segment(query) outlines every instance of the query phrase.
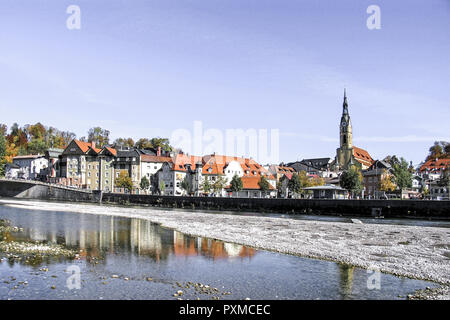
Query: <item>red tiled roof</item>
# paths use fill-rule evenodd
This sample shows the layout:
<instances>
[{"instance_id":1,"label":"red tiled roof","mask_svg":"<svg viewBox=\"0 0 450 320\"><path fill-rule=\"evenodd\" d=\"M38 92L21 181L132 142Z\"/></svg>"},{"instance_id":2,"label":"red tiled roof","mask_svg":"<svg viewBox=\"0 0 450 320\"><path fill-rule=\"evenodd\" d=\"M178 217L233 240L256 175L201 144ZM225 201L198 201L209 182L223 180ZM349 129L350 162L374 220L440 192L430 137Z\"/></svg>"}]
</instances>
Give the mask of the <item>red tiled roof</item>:
<instances>
[{"instance_id":1,"label":"red tiled roof","mask_svg":"<svg viewBox=\"0 0 450 320\"><path fill-rule=\"evenodd\" d=\"M353 155L357 161L365 165L370 166L374 161L370 155L366 150L353 146Z\"/></svg>"},{"instance_id":2,"label":"red tiled roof","mask_svg":"<svg viewBox=\"0 0 450 320\"><path fill-rule=\"evenodd\" d=\"M427 170L431 171L434 170L441 170L445 169L446 166L450 166L450 158L446 158L444 159L434 159L426 161L419 169L421 172Z\"/></svg>"},{"instance_id":3,"label":"red tiled roof","mask_svg":"<svg viewBox=\"0 0 450 320\"><path fill-rule=\"evenodd\" d=\"M141 161L144 162L155 162L159 163L164 162L172 162L172 158L168 157L159 156L149 155L144 154L142 155L141 156Z\"/></svg>"}]
</instances>

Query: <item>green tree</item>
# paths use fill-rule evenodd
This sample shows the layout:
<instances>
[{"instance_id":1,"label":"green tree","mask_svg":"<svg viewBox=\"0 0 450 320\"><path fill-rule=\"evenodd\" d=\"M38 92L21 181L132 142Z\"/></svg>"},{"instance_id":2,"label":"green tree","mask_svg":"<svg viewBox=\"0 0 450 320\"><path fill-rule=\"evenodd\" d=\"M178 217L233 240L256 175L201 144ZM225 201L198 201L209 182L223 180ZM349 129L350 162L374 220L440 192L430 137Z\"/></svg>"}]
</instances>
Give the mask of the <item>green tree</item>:
<instances>
[{"instance_id":1,"label":"green tree","mask_svg":"<svg viewBox=\"0 0 450 320\"><path fill-rule=\"evenodd\" d=\"M302 188L302 183L299 174L295 173L294 173L288 183L288 187L290 191L296 193L294 194L298 194L301 192Z\"/></svg>"},{"instance_id":2,"label":"green tree","mask_svg":"<svg viewBox=\"0 0 450 320\"><path fill-rule=\"evenodd\" d=\"M86 139L90 142L95 142L97 148L101 148L104 146L109 144L109 136L110 132L107 130L100 127L94 127L88 130L88 139Z\"/></svg>"},{"instance_id":3,"label":"green tree","mask_svg":"<svg viewBox=\"0 0 450 320\"><path fill-rule=\"evenodd\" d=\"M134 140L131 138L116 138L118 139L114 140L113 144L116 148L119 147L133 147L135 144Z\"/></svg>"},{"instance_id":4,"label":"green tree","mask_svg":"<svg viewBox=\"0 0 450 320\"><path fill-rule=\"evenodd\" d=\"M399 162L398 163L394 163L392 167L394 178L395 183L400 190L403 190L404 188L408 188L412 187L412 174L409 169L409 165L407 161L403 158L400 158Z\"/></svg>"},{"instance_id":5,"label":"green tree","mask_svg":"<svg viewBox=\"0 0 450 320\"><path fill-rule=\"evenodd\" d=\"M133 188L133 184L132 180L129 175L128 172L124 171L121 171L119 175L120 176L115 179L115 183L116 187L123 188L124 188L131 192L131 191Z\"/></svg>"},{"instance_id":6,"label":"green tree","mask_svg":"<svg viewBox=\"0 0 450 320\"><path fill-rule=\"evenodd\" d=\"M140 188L145 191L147 191L150 186L150 183L147 177L145 176L143 177L142 178L140 182Z\"/></svg>"},{"instance_id":7,"label":"green tree","mask_svg":"<svg viewBox=\"0 0 450 320\"><path fill-rule=\"evenodd\" d=\"M187 194L190 194L192 189L191 186L188 176L189 175L186 175L183 180L180 184L181 188L186 191Z\"/></svg>"},{"instance_id":8,"label":"green tree","mask_svg":"<svg viewBox=\"0 0 450 320\"><path fill-rule=\"evenodd\" d=\"M258 182L258 186L259 186L261 191L265 193L266 192L270 190L270 184L264 176L261 176L259 181Z\"/></svg>"},{"instance_id":9,"label":"green tree","mask_svg":"<svg viewBox=\"0 0 450 320\"><path fill-rule=\"evenodd\" d=\"M219 194L224 188L226 184L226 179L219 175L212 185L212 188L215 194Z\"/></svg>"},{"instance_id":10,"label":"green tree","mask_svg":"<svg viewBox=\"0 0 450 320\"><path fill-rule=\"evenodd\" d=\"M212 187L207 177L205 177L205 178L201 184L200 185L201 190L205 193L209 193L211 191Z\"/></svg>"},{"instance_id":11,"label":"green tree","mask_svg":"<svg viewBox=\"0 0 450 320\"><path fill-rule=\"evenodd\" d=\"M355 166L351 166L349 169L343 172L342 173L340 177L340 186L345 189L349 191L352 195L352 198L355 194L359 194L362 190L363 188L362 179L362 175L360 170Z\"/></svg>"},{"instance_id":12,"label":"green tree","mask_svg":"<svg viewBox=\"0 0 450 320\"><path fill-rule=\"evenodd\" d=\"M241 178L236 174L235 174L232 179L230 184L230 188L232 192L238 192L242 190L243 188L243 183Z\"/></svg>"},{"instance_id":13,"label":"green tree","mask_svg":"<svg viewBox=\"0 0 450 320\"><path fill-rule=\"evenodd\" d=\"M164 181L160 181L159 188L160 193L163 194L165 190L165 183Z\"/></svg>"}]
</instances>

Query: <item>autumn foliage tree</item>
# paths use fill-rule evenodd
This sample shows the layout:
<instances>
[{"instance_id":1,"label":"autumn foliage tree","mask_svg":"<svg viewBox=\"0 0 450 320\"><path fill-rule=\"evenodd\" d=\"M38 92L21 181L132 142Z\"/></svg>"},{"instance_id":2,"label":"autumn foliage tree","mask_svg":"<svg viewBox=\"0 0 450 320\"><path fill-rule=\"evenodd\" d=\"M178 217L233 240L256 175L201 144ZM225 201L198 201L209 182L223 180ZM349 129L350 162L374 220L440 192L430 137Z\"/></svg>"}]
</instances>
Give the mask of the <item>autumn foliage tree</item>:
<instances>
[{"instance_id":1,"label":"autumn foliage tree","mask_svg":"<svg viewBox=\"0 0 450 320\"><path fill-rule=\"evenodd\" d=\"M394 177L385 170L384 170L381 176L382 176L381 181L380 179L379 187L381 191L390 192L394 191L396 189L396 185L394 181Z\"/></svg>"},{"instance_id":2,"label":"autumn foliage tree","mask_svg":"<svg viewBox=\"0 0 450 320\"><path fill-rule=\"evenodd\" d=\"M445 141L435 141L433 145L429 149L429 153L425 161L437 159L448 158L450 158L450 143Z\"/></svg>"},{"instance_id":3,"label":"autumn foliage tree","mask_svg":"<svg viewBox=\"0 0 450 320\"><path fill-rule=\"evenodd\" d=\"M133 184L132 180L129 175L128 172L124 171L122 171L118 174L120 175L115 179L115 186L119 188L123 188L129 190L127 191L131 191L133 188Z\"/></svg>"}]
</instances>

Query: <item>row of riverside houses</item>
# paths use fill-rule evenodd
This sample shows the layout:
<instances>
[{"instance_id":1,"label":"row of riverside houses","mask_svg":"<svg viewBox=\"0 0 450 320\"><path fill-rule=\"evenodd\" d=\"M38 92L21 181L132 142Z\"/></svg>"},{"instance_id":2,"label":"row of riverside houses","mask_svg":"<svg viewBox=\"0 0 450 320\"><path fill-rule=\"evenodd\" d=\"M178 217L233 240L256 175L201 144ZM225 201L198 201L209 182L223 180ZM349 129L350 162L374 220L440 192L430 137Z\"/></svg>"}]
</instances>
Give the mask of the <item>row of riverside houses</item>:
<instances>
[{"instance_id":1,"label":"row of riverside houses","mask_svg":"<svg viewBox=\"0 0 450 320\"><path fill-rule=\"evenodd\" d=\"M11 178L16 178L40 180L72 187L93 190L101 190L105 192L127 192L115 187L115 180L123 171L131 178L133 185L133 192L172 195L204 195L250 197L276 197L276 179L269 171L251 158L233 157L213 154L204 156L195 156L182 153L173 153L165 152L160 149L116 148L109 146L99 148L92 142L84 142L74 138L65 149L50 149L43 155L18 156L13 159L13 163L8 166L6 177ZM242 183L242 190L232 194L230 184L234 175L240 176ZM140 182L143 177L147 178L150 183L150 190L140 190ZM268 190L263 192L259 185L262 176L269 182ZM36 174L20 174L31 167ZM41 164L38 168L34 163L37 158ZM211 187L205 192L205 181ZM28 163L23 163L23 158L27 159Z\"/></svg>"},{"instance_id":2,"label":"row of riverside houses","mask_svg":"<svg viewBox=\"0 0 450 320\"><path fill-rule=\"evenodd\" d=\"M213 154L202 156L166 152L159 149L115 148L108 145L97 149L95 143L72 140L65 149L48 149L45 155L30 155L13 157L13 163L6 166L6 176L10 178L35 179L79 188L109 192L125 192L116 187L116 180L123 171L131 178L134 192L171 195L175 196L188 195L202 196L206 195L248 197L281 197L286 198L298 196L289 191L288 185L294 173L304 172L311 179L318 179L323 185L305 188L309 193L302 196L318 198L347 198L348 194L340 185L340 174L354 165L361 170L363 178L362 198L387 198L386 192L380 190L380 182L387 176L392 176L393 170L388 162L381 160L374 160L368 151L353 145L353 129L348 107L347 97L344 90L344 101L339 127L339 144L334 159L325 157L298 161L285 164L262 166L251 158L238 157ZM432 200L448 197L450 186L442 186L441 179L446 169L450 167L450 159L434 159L422 164L414 175L412 188L401 191L400 198L418 197L424 189L428 189ZM242 190L231 193L231 180L236 175L242 180ZM151 184L148 190L140 190L141 181L145 176ZM262 189L260 183L263 178L268 181L268 187ZM393 192L392 196L399 197Z\"/></svg>"}]
</instances>

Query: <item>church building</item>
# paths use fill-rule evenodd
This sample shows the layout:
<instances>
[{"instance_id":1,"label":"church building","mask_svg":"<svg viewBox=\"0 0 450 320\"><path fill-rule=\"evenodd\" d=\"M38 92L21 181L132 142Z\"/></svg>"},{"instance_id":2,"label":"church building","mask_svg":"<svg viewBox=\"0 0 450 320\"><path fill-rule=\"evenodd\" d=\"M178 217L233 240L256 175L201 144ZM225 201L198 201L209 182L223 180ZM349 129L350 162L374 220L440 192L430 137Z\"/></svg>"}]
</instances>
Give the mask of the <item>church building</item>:
<instances>
[{"instance_id":1,"label":"church building","mask_svg":"<svg viewBox=\"0 0 450 320\"><path fill-rule=\"evenodd\" d=\"M348 110L348 104L345 89L344 93L343 112L341 117L340 126L340 147L336 150L335 167L336 171L346 170L353 165L357 165L360 169L364 170L370 167L374 161L370 155L366 150L359 148L353 145L352 140L352 126L350 116Z\"/></svg>"}]
</instances>

